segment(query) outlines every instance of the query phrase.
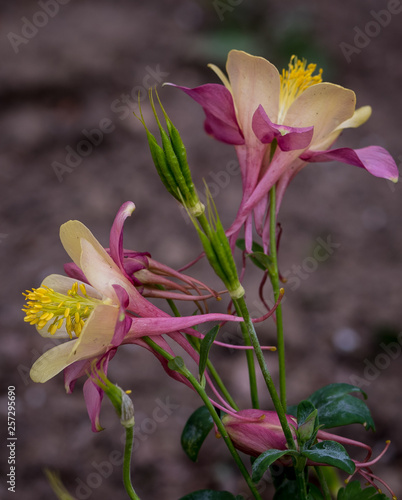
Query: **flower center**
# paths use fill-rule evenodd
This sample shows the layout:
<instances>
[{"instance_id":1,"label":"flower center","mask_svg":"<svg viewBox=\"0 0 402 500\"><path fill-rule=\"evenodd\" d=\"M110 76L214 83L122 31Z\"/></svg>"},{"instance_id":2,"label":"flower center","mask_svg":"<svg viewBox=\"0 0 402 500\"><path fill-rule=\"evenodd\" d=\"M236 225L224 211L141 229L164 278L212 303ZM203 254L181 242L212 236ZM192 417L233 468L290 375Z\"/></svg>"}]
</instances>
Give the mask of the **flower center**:
<instances>
[{"instance_id":1,"label":"flower center","mask_svg":"<svg viewBox=\"0 0 402 500\"><path fill-rule=\"evenodd\" d=\"M298 96L311 86L322 82L322 69L319 69L318 74L314 75L313 74L316 70L317 64L307 64L306 59L300 60L295 56L293 55L290 60L287 70L283 69L281 77L280 100L278 123L282 123L290 106Z\"/></svg>"},{"instance_id":2,"label":"flower center","mask_svg":"<svg viewBox=\"0 0 402 500\"><path fill-rule=\"evenodd\" d=\"M51 288L44 285L36 289L28 290L23 294L27 302L22 310L26 313L24 321L36 326L40 330L49 323L48 332L53 335L61 328L64 322L68 334L71 339L74 333L77 338L80 335L85 322L96 305L102 301L89 297L84 284L78 285L76 281L66 295L55 291ZM79 289L82 295L77 294Z\"/></svg>"}]
</instances>

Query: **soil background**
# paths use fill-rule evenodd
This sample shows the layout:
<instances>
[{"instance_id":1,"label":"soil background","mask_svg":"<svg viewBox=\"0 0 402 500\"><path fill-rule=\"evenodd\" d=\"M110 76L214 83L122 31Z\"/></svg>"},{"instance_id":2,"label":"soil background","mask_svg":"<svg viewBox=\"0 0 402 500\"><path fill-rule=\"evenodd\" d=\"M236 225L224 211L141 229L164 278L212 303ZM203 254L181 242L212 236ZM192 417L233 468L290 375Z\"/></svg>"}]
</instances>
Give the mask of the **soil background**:
<instances>
[{"instance_id":1,"label":"soil background","mask_svg":"<svg viewBox=\"0 0 402 500\"><path fill-rule=\"evenodd\" d=\"M193 228L159 181L151 160L143 128L131 111L138 112L136 98L140 91L145 119L155 131L145 90L156 84L165 107L182 134L198 188L202 190L203 177L216 191L215 201L226 228L234 218L241 195L240 176L226 173L236 159L233 148L214 141L204 133L202 109L178 90L160 85L166 80L189 87L218 80L206 66L210 61L223 68L228 51L235 47L266 58L283 68L293 53L318 63L324 70L324 79L355 90L359 105L371 104L373 117L359 129L346 131L337 144L355 148L373 144L384 146L401 163L402 14L382 14L382 26L373 20L377 12L402 9L399 1L382 2L373 0L288 2L231 0L133 1L26 1L12 2L0 1L1 42L0 47L0 204L1 325L0 362L1 473L0 498L38 500L55 498L42 471L46 466L57 471L75 499L125 499L117 457L122 448L122 431L110 404L104 402L101 419L105 432L92 434L79 383L72 395L65 395L62 374L43 385L34 384L27 375L34 360L51 346L23 321L21 291L38 286L46 275L62 272L68 258L58 238L59 225L70 219L82 220L105 247L117 208L125 201L133 200L138 208L126 224L125 247L150 252L154 258L178 269L201 252ZM283 230L280 252L280 268L292 277L287 286L284 307L287 348L289 403L296 403L330 382L358 383L366 391L377 428L376 434L357 427L339 432L368 442L378 454L387 439L393 440L390 450L373 470L402 495L401 371L402 289L401 187L373 177L361 169L333 163L306 167L289 187L279 217ZM180 447L180 433L188 417L200 403L191 391L166 377L157 360L139 347L124 347L110 365L110 378L126 389L131 388L136 409L137 437L133 462L134 483L141 498L175 500L196 489L212 488L247 494L221 441L210 434L196 464L191 463ZM249 407L245 356L214 347L213 356L241 407ZM16 493L8 493L5 475L8 471L6 441L7 389L15 385L17 400L17 460ZM54 162L66 165L66 157L95 129L107 124L107 131L96 145L75 158L76 165L57 176ZM262 309L256 297L261 273L248 267L247 298L255 315ZM202 261L190 271L216 288L221 286ZM312 256L323 240L336 244L321 263ZM270 322L258 329L264 343L274 342L274 326ZM268 477L261 484L263 498L273 498ZM278 377L275 354L267 354L274 377ZM272 408L261 384L263 407ZM235 339L239 331L228 329L228 337Z\"/></svg>"}]
</instances>

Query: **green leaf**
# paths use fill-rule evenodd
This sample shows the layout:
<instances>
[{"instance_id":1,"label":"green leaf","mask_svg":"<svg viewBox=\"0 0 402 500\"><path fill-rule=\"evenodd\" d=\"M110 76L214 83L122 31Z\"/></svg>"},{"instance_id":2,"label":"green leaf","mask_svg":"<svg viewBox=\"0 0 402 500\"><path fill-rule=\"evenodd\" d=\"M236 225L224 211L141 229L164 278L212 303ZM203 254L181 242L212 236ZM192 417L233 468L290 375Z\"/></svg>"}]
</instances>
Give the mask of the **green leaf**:
<instances>
[{"instance_id":1,"label":"green leaf","mask_svg":"<svg viewBox=\"0 0 402 500\"><path fill-rule=\"evenodd\" d=\"M298 427L297 431L299 444L303 444L310 440L314 436L315 440L315 435L318 429L318 425L317 410L311 402L307 400L300 402L297 408L297 415Z\"/></svg>"},{"instance_id":2,"label":"green leaf","mask_svg":"<svg viewBox=\"0 0 402 500\"><path fill-rule=\"evenodd\" d=\"M365 393L360 388L347 384L332 384L314 393L309 399L317 409L320 425L324 428L329 428L357 423L361 424L367 429L375 430L375 426L369 410L364 401L350 395L349 392L361 392L365 397Z\"/></svg>"},{"instance_id":3,"label":"green leaf","mask_svg":"<svg viewBox=\"0 0 402 500\"><path fill-rule=\"evenodd\" d=\"M249 254L248 255L248 256L256 266L264 270L272 270L273 266L273 262L272 257L268 255L263 252L254 252Z\"/></svg>"},{"instance_id":4,"label":"green leaf","mask_svg":"<svg viewBox=\"0 0 402 500\"><path fill-rule=\"evenodd\" d=\"M329 428L357 423L361 424L367 429L375 430L375 426L369 410L364 401L350 395L353 392L360 392L366 398L366 394L359 387L343 383L338 384L331 384L320 389L312 394L308 399L316 408L318 412L319 423L322 428Z\"/></svg>"},{"instance_id":5,"label":"green leaf","mask_svg":"<svg viewBox=\"0 0 402 500\"><path fill-rule=\"evenodd\" d=\"M279 450L271 449L262 453L254 462L252 466L252 479L255 483L259 482L263 475L270 465L283 456L287 454L297 454L296 452L292 452L289 450Z\"/></svg>"},{"instance_id":6,"label":"green leaf","mask_svg":"<svg viewBox=\"0 0 402 500\"><path fill-rule=\"evenodd\" d=\"M337 500L388 500L388 497L384 494L377 491L374 487L370 487L362 489L359 481L354 481L349 483L348 483L346 487L339 490Z\"/></svg>"},{"instance_id":7,"label":"green leaf","mask_svg":"<svg viewBox=\"0 0 402 500\"><path fill-rule=\"evenodd\" d=\"M232 494L226 491L204 490L200 490L189 494L179 499L180 500L244 500L243 496L236 496L236 497Z\"/></svg>"},{"instance_id":8,"label":"green leaf","mask_svg":"<svg viewBox=\"0 0 402 500\"><path fill-rule=\"evenodd\" d=\"M272 264L272 259L269 255L265 254L262 246L255 242L252 242L252 253L246 255L251 258L250 259L256 266L264 271L271 268ZM236 242L236 246L243 251L245 250L245 239L238 239Z\"/></svg>"},{"instance_id":9,"label":"green leaf","mask_svg":"<svg viewBox=\"0 0 402 500\"><path fill-rule=\"evenodd\" d=\"M338 468L350 474L353 474L355 470L355 465L342 445L334 441L322 441L311 447L310 449L302 451L301 454L315 462L327 464Z\"/></svg>"},{"instance_id":10,"label":"green leaf","mask_svg":"<svg viewBox=\"0 0 402 500\"><path fill-rule=\"evenodd\" d=\"M197 461L199 451L205 439L213 427L213 420L208 410L205 406L202 406L192 413L184 427L181 438L181 444L183 449L187 455L193 462Z\"/></svg>"},{"instance_id":11,"label":"green leaf","mask_svg":"<svg viewBox=\"0 0 402 500\"><path fill-rule=\"evenodd\" d=\"M208 332L202 340L200 346L199 374L201 380L204 373L207 362L210 349L215 339L220 328L220 326L216 325Z\"/></svg>"},{"instance_id":12,"label":"green leaf","mask_svg":"<svg viewBox=\"0 0 402 500\"><path fill-rule=\"evenodd\" d=\"M185 368L185 364L183 359L179 356L177 356L173 359L168 361L168 368L174 371L181 372Z\"/></svg>"}]
</instances>

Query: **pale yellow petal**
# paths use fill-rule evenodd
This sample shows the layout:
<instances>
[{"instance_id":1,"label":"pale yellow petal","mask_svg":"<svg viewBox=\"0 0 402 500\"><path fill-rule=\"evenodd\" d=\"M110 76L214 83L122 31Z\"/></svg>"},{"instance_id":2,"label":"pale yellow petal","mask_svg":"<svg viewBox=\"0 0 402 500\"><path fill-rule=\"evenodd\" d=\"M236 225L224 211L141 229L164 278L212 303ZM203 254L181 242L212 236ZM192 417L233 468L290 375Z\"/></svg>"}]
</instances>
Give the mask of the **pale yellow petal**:
<instances>
[{"instance_id":1,"label":"pale yellow petal","mask_svg":"<svg viewBox=\"0 0 402 500\"><path fill-rule=\"evenodd\" d=\"M106 351L112 340L119 314L119 308L116 306L105 305L101 304L96 307L86 322L80 336L75 343L70 355L72 361L94 357Z\"/></svg>"},{"instance_id":2,"label":"pale yellow petal","mask_svg":"<svg viewBox=\"0 0 402 500\"><path fill-rule=\"evenodd\" d=\"M295 127L305 127L314 126L314 135L309 149L316 149L318 144L325 146L339 125L354 116L356 98L354 92L337 85L329 83L319 83L308 88L292 103L286 115L284 122L285 125Z\"/></svg>"},{"instance_id":3,"label":"pale yellow petal","mask_svg":"<svg viewBox=\"0 0 402 500\"><path fill-rule=\"evenodd\" d=\"M94 288L104 296L109 298L113 303L117 304L117 297L112 285L116 284L121 286L126 289L130 288L133 293L138 293L133 286L123 275L117 266L109 257L103 248L99 251L97 247L95 247L87 240L81 239L82 252L80 260L81 268L88 280Z\"/></svg>"},{"instance_id":4,"label":"pale yellow petal","mask_svg":"<svg viewBox=\"0 0 402 500\"><path fill-rule=\"evenodd\" d=\"M229 54L227 62L227 71L229 78L238 119L244 135L247 141L256 141L255 135L252 129L252 119L255 112L259 105L262 105L271 120L275 123L278 116L280 88L280 76L276 67L262 57L252 56L242 51L232 50Z\"/></svg>"},{"instance_id":5,"label":"pale yellow petal","mask_svg":"<svg viewBox=\"0 0 402 500\"><path fill-rule=\"evenodd\" d=\"M43 354L33 365L30 372L30 376L33 381L43 383L47 381L56 375L76 360L69 359L72 350L77 340L72 340L56 346Z\"/></svg>"},{"instance_id":6,"label":"pale yellow petal","mask_svg":"<svg viewBox=\"0 0 402 500\"><path fill-rule=\"evenodd\" d=\"M372 113L372 109L371 106L365 106L358 108L350 119L346 120L339 125L336 130L342 130L348 128L356 128L365 123L370 117Z\"/></svg>"},{"instance_id":7,"label":"pale yellow petal","mask_svg":"<svg viewBox=\"0 0 402 500\"><path fill-rule=\"evenodd\" d=\"M208 67L213 70L218 77L222 82L226 88L230 91L231 91L231 86L229 81L225 74L224 74L220 68L213 64L208 64Z\"/></svg>"},{"instance_id":8,"label":"pale yellow petal","mask_svg":"<svg viewBox=\"0 0 402 500\"><path fill-rule=\"evenodd\" d=\"M81 239L87 240L99 252L105 254L104 259L110 262L114 265L113 261L102 246L87 227L79 221L71 220L61 226L60 231L60 239L66 251L75 264L80 267L81 247Z\"/></svg>"}]
</instances>

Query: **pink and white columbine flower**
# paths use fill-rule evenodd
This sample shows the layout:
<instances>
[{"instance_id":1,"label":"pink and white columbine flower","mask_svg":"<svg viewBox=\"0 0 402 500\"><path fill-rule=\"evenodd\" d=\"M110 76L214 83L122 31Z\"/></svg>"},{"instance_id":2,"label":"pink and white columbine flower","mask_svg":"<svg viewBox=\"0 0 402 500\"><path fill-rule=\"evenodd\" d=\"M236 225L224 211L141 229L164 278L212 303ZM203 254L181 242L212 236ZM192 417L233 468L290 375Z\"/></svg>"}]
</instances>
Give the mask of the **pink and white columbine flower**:
<instances>
[{"instance_id":1,"label":"pink and white columbine flower","mask_svg":"<svg viewBox=\"0 0 402 500\"><path fill-rule=\"evenodd\" d=\"M267 209L267 196L272 186L277 185L277 211L290 180L309 162L339 161L363 168L373 175L396 182L398 178L398 169L390 154L380 146L371 146L354 150L349 148L329 149L344 129L358 127L370 117L371 109L368 105L355 110L356 97L353 91L331 83L322 82L321 71L315 75L316 65L307 63L292 56L288 68L280 74L275 66L263 58L252 56L242 51L232 50L227 57L227 78L217 66L210 65L225 85L208 84L193 88L179 87L202 106L206 115L205 130L218 140L235 146L241 169L243 188L243 197L235 220L228 232L234 239L244 224L247 251L251 251L253 212L257 232L263 239L265 248L268 239L269 219L266 215Z\"/></svg>"},{"instance_id":2,"label":"pink and white columbine flower","mask_svg":"<svg viewBox=\"0 0 402 500\"><path fill-rule=\"evenodd\" d=\"M43 383L64 370L66 390L70 393L77 379L89 371L95 361L97 369L105 368L121 344L137 344L147 348L156 355L170 375L183 382L188 383L181 375L168 369L166 360L156 353L141 339L145 336L149 336L170 354L175 354L161 335L167 334L197 361L198 355L180 332L202 337L202 335L190 327L210 321L242 321L242 318L224 314L205 314L187 317L172 317L144 298L122 270L86 227L80 221L69 221L61 226L60 235L63 246L77 267L86 279L86 283L66 276L50 275L42 282L41 287L25 292L25 321L35 326L42 336L67 340L44 353L32 366L30 374L33 381ZM94 430L98 430L100 404L102 396L101 389L91 382L83 388ZM118 242L112 240L111 247L118 248ZM117 238L119 233L113 233Z\"/></svg>"},{"instance_id":3,"label":"pink and white columbine flower","mask_svg":"<svg viewBox=\"0 0 402 500\"><path fill-rule=\"evenodd\" d=\"M256 457L269 449L284 450L288 449L286 440L282 430L277 412L254 409L247 409L225 415L222 420L228 433L236 448L249 455ZM363 461L353 460L355 467L355 473L359 473L365 480L377 489L376 481L384 486L391 493L392 498L396 500L394 493L384 481L373 474L370 467L380 460L391 444L388 440L384 449L375 459L371 459L372 449L366 444L321 430L317 434L317 441L331 440L347 446L352 446L366 450L368 454ZM296 443L297 420L293 416L285 415ZM284 466L292 466L292 461L289 456L285 455L278 460ZM312 463L309 459L306 465L327 465ZM352 476L348 476L348 482Z\"/></svg>"}]
</instances>

